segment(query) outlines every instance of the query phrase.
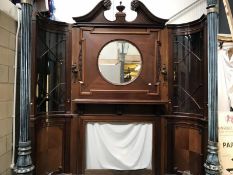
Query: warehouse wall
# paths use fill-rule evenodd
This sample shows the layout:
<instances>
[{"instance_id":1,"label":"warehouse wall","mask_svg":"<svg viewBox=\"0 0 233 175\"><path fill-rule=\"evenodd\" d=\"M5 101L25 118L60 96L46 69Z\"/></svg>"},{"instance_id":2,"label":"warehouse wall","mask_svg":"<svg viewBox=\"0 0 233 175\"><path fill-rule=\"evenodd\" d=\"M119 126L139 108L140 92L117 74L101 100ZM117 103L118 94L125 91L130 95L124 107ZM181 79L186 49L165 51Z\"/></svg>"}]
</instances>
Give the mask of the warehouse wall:
<instances>
[{"instance_id":1,"label":"warehouse wall","mask_svg":"<svg viewBox=\"0 0 233 175\"><path fill-rule=\"evenodd\" d=\"M0 5L0 175L11 175L10 168L12 152L12 117L13 99L14 67L15 43L16 31L17 23L14 17L17 13L16 9L13 4L9 4L11 1L1 0Z\"/></svg>"}]
</instances>

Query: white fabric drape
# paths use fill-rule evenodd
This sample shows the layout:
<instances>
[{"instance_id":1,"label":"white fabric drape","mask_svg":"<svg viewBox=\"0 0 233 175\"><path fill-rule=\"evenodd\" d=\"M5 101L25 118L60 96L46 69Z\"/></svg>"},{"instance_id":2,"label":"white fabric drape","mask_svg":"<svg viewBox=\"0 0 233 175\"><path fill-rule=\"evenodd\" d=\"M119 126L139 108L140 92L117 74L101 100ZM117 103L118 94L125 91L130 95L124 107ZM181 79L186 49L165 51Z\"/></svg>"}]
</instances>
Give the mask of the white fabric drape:
<instances>
[{"instance_id":1,"label":"white fabric drape","mask_svg":"<svg viewBox=\"0 0 233 175\"><path fill-rule=\"evenodd\" d=\"M229 58L228 53L229 48L231 48L233 47L233 43L224 43L223 46L223 48L218 51L218 111L230 111L230 107L233 107L233 56L230 57L232 58Z\"/></svg>"},{"instance_id":2,"label":"white fabric drape","mask_svg":"<svg viewBox=\"0 0 233 175\"><path fill-rule=\"evenodd\" d=\"M148 123L129 123L125 124L119 123L88 123L86 130L86 169L102 169L125 170L147 169L151 169L152 153L152 124Z\"/></svg>"}]
</instances>

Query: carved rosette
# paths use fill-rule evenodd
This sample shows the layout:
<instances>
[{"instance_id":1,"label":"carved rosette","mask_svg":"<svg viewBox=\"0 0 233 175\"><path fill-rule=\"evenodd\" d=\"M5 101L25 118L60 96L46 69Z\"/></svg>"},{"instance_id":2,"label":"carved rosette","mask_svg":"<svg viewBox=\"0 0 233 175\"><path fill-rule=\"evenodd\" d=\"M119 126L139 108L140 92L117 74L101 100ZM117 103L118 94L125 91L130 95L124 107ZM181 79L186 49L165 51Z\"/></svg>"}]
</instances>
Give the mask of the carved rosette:
<instances>
[{"instance_id":1,"label":"carved rosette","mask_svg":"<svg viewBox=\"0 0 233 175\"><path fill-rule=\"evenodd\" d=\"M132 0L131 3L131 10L136 11L139 6L139 1L137 0Z\"/></svg>"},{"instance_id":2,"label":"carved rosette","mask_svg":"<svg viewBox=\"0 0 233 175\"><path fill-rule=\"evenodd\" d=\"M112 0L105 0L103 1L103 5L105 9L105 10L109 10L110 9L112 4L111 1Z\"/></svg>"}]
</instances>

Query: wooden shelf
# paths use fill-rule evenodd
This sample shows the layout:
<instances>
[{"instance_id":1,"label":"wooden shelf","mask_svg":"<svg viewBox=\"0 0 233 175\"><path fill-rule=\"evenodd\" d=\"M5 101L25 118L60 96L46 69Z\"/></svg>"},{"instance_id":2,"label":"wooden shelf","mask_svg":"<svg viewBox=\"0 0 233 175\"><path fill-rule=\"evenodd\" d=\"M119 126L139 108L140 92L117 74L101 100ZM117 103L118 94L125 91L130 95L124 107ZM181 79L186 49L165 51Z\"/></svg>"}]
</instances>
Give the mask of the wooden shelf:
<instances>
[{"instance_id":1,"label":"wooden shelf","mask_svg":"<svg viewBox=\"0 0 233 175\"><path fill-rule=\"evenodd\" d=\"M148 100L123 100L119 99L121 100L116 99L118 100L110 99L100 99L102 100L98 99L76 99L72 100L73 103L82 104L155 104L162 105L167 104L170 102L168 101L164 101Z\"/></svg>"}]
</instances>

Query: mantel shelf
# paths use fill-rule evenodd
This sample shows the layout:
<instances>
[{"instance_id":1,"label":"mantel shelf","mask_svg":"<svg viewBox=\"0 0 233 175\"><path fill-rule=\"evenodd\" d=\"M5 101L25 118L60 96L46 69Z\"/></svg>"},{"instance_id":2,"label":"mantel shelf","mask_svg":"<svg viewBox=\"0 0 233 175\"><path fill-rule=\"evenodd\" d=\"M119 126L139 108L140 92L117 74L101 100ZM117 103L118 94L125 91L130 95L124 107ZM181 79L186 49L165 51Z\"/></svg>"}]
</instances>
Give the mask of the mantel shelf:
<instances>
[{"instance_id":1,"label":"mantel shelf","mask_svg":"<svg viewBox=\"0 0 233 175\"><path fill-rule=\"evenodd\" d=\"M161 105L168 104L169 102L170 101L165 101L157 100L159 101L153 100L125 100L119 99L121 100L116 99L118 100L112 99L76 99L72 100L73 103L80 104L152 104L152 105L156 104Z\"/></svg>"}]
</instances>

